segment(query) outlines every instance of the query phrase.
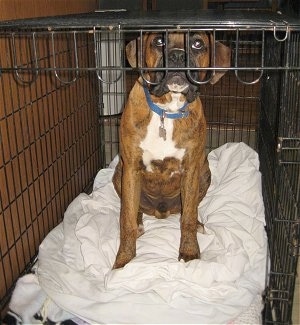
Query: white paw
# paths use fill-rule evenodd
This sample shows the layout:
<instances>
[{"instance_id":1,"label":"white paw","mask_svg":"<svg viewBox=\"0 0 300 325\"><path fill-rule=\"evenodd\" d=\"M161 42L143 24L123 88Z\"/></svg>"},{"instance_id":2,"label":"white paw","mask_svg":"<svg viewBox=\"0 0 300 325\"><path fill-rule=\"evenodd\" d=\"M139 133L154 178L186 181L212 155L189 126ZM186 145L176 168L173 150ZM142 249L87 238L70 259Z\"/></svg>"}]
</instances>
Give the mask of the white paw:
<instances>
[{"instance_id":1,"label":"white paw","mask_svg":"<svg viewBox=\"0 0 300 325\"><path fill-rule=\"evenodd\" d=\"M141 224L138 225L137 237L139 237L143 235L145 231L144 230L144 226Z\"/></svg>"}]
</instances>

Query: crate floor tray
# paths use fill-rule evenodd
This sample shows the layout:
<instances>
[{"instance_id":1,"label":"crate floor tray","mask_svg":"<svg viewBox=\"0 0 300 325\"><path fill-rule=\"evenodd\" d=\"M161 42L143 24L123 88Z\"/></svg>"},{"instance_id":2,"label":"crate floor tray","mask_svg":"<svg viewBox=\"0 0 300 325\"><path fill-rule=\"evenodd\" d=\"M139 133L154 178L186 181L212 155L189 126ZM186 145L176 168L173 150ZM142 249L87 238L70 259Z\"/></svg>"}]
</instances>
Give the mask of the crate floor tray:
<instances>
[{"instance_id":1,"label":"crate floor tray","mask_svg":"<svg viewBox=\"0 0 300 325\"><path fill-rule=\"evenodd\" d=\"M64 221L47 236L40 246L38 266L35 275L27 276L27 290L22 289L22 284L26 279L21 278L13 295L10 308L29 322L34 310L24 308L28 301L33 301L28 296L30 292L38 292L34 312L43 311L43 315L57 322L67 318L78 317L88 323L199 323L227 324L248 323L257 324L261 322L261 296L265 286L267 253L267 239L264 228L264 209L261 191L261 181L257 153L242 143L225 145L209 153L209 161L212 174L212 183L206 196L199 207L199 215L204 223L206 234L197 234L201 252L201 259L185 263L177 261L180 236L179 215L174 215L164 220L158 220L150 216L144 215L145 232L137 241L137 256L122 269L111 270L119 244L119 217L120 201L115 192L111 182L115 161L106 169L100 170L95 181L92 195L80 194L70 205L65 213ZM20 300L24 303L20 311Z\"/></svg>"}]
</instances>

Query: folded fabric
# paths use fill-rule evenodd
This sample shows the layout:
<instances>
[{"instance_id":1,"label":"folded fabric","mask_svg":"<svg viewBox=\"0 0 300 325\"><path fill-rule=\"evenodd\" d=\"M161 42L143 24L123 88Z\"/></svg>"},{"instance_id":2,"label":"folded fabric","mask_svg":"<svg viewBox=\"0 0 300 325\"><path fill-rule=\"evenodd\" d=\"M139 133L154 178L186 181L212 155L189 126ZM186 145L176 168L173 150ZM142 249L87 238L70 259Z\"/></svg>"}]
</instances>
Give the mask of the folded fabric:
<instances>
[{"instance_id":1,"label":"folded fabric","mask_svg":"<svg viewBox=\"0 0 300 325\"><path fill-rule=\"evenodd\" d=\"M50 299L47 296L44 290L40 287L38 279L35 273L30 273L19 278L17 282L9 304L9 311L4 322L6 324L42 324L49 320L54 323L63 320L73 318L72 314L66 312L58 306ZM7 320L11 318L11 321Z\"/></svg>"},{"instance_id":2,"label":"folded fabric","mask_svg":"<svg viewBox=\"0 0 300 325\"><path fill-rule=\"evenodd\" d=\"M65 213L64 221L49 234L40 246L37 274L40 286L51 299L65 311L79 317L89 323L179 323L220 324L233 323L249 310L251 305L260 306L260 297L265 285L265 277L267 254L267 242L264 226L264 210L261 189L258 154L243 143L225 145L209 153L209 162L212 175L212 183L205 198L199 206L199 218L205 225L205 234L197 234L201 252L201 259L186 263L178 261L178 252L180 237L180 228L179 215L173 215L166 219L160 220L144 215L145 232L137 241L137 256L122 269L112 270L119 243L119 220L120 202L111 181L116 161L108 168L100 171L95 181L92 195L81 194L72 202ZM260 319L260 311L252 317L252 323L258 323Z\"/></svg>"}]
</instances>

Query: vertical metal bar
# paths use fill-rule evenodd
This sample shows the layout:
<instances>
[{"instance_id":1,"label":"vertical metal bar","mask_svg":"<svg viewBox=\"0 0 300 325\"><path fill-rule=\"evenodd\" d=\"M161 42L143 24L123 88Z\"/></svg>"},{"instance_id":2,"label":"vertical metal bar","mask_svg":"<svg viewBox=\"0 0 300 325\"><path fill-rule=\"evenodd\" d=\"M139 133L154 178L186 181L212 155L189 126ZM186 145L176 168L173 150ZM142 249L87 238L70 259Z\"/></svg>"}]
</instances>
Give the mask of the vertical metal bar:
<instances>
[{"instance_id":1,"label":"vertical metal bar","mask_svg":"<svg viewBox=\"0 0 300 325\"><path fill-rule=\"evenodd\" d=\"M54 159L53 155L55 154L53 149L57 147L56 138L54 135L53 129L55 124L54 117L55 113L54 113L53 92L51 89L50 72L44 72L41 76L40 83L41 91L44 84L46 92L44 99L46 103L43 110L44 114L44 118L48 121L48 131L49 137L48 144L50 148L51 155L47 157L48 167L48 187L49 195L47 205L48 203L49 209L48 222L51 228L57 225L59 221L58 205L52 203L55 197L55 188L58 188L55 184L56 179L53 166L54 161L52 160ZM46 37L42 39L42 46L44 46L44 50L47 51L47 39Z\"/></svg>"}]
</instances>

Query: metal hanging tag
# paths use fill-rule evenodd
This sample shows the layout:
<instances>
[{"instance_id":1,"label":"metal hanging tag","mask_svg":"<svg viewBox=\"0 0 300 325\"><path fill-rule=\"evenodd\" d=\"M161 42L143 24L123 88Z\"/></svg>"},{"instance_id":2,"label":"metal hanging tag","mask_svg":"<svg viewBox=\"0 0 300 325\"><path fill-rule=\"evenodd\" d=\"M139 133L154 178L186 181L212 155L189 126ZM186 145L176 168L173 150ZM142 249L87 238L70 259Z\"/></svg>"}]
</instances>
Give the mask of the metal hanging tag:
<instances>
[{"instance_id":1,"label":"metal hanging tag","mask_svg":"<svg viewBox=\"0 0 300 325\"><path fill-rule=\"evenodd\" d=\"M164 124L165 114L164 112L160 118L160 122L161 122L159 129L159 137L163 138L165 142L166 140L166 130Z\"/></svg>"}]
</instances>

